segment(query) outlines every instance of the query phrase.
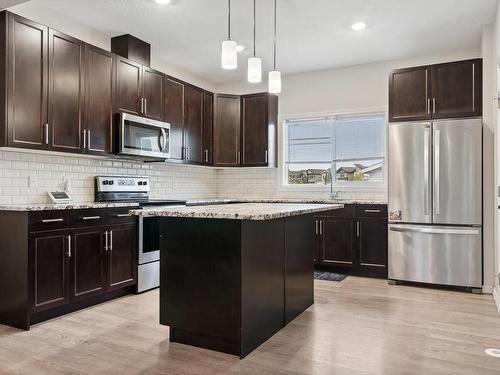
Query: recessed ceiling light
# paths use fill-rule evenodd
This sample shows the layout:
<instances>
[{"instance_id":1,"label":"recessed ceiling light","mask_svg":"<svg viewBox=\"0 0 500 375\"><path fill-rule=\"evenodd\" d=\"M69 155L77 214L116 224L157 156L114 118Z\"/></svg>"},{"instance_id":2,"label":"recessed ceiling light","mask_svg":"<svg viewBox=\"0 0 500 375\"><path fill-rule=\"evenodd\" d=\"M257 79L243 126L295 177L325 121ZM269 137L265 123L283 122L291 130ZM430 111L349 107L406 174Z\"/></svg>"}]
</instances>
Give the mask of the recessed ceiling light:
<instances>
[{"instance_id":1,"label":"recessed ceiling light","mask_svg":"<svg viewBox=\"0 0 500 375\"><path fill-rule=\"evenodd\" d=\"M155 0L156 2L157 3L163 5L169 4L171 0Z\"/></svg>"},{"instance_id":2,"label":"recessed ceiling light","mask_svg":"<svg viewBox=\"0 0 500 375\"><path fill-rule=\"evenodd\" d=\"M238 51L236 52L241 52L245 50L246 47L243 45L237 45L236 50Z\"/></svg>"},{"instance_id":3,"label":"recessed ceiling light","mask_svg":"<svg viewBox=\"0 0 500 375\"><path fill-rule=\"evenodd\" d=\"M364 30L367 26L368 25L364 22L357 22L351 25L351 29L356 30L354 31L359 31Z\"/></svg>"}]
</instances>

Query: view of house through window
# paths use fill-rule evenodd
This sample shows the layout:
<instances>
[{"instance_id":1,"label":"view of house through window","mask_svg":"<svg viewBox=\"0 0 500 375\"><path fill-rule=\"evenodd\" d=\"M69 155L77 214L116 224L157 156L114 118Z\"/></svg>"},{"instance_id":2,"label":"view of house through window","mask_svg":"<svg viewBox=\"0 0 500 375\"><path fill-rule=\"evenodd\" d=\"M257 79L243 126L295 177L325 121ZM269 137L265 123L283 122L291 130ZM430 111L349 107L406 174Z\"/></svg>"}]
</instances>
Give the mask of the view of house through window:
<instances>
[{"instance_id":1,"label":"view of house through window","mask_svg":"<svg viewBox=\"0 0 500 375\"><path fill-rule=\"evenodd\" d=\"M368 185L382 184L384 179L385 145L384 139L385 119L382 114L374 115L327 117L318 119L287 121L285 125L285 174L284 183L288 185L327 185L331 183L340 185L364 183Z\"/></svg>"}]
</instances>

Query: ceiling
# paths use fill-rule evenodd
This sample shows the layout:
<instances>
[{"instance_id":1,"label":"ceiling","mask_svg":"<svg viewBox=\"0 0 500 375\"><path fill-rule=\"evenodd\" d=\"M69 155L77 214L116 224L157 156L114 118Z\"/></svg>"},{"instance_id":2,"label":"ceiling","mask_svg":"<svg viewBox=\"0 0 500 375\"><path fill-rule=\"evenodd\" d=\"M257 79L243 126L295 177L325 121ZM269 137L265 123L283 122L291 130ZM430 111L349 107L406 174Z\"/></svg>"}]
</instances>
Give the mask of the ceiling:
<instances>
[{"instance_id":1,"label":"ceiling","mask_svg":"<svg viewBox=\"0 0 500 375\"><path fill-rule=\"evenodd\" d=\"M278 0L278 68L286 74L325 69L477 47L480 43L482 27L494 21L497 0ZM238 71L228 71L220 69L220 42L227 37L227 0L172 0L170 4L162 6L151 0L30 0L39 5L51 9L111 36L129 33L151 43L153 53L157 59L204 77L209 81L220 84L246 79L246 58L252 54L250 47L241 53ZM272 67L272 36L273 4L272 0L257 0L257 55L263 58L265 71ZM232 0L232 39L248 47L252 46L252 0ZM364 31L356 32L350 29L350 25L357 21L364 21L369 25Z\"/></svg>"}]
</instances>

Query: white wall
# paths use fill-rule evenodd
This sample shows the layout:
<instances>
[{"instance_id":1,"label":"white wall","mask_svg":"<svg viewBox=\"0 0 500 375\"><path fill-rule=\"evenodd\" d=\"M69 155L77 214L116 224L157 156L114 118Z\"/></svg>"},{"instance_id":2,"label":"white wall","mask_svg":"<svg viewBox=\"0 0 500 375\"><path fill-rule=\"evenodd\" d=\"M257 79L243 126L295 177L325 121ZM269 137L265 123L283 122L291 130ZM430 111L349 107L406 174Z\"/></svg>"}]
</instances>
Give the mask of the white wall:
<instances>
[{"instance_id":1,"label":"white wall","mask_svg":"<svg viewBox=\"0 0 500 375\"><path fill-rule=\"evenodd\" d=\"M50 27L91 44L107 50L111 49L111 36L99 32L81 23L70 18L63 14L59 14L50 9L43 7L40 3L32 2L26 2L22 4L8 8L8 10L22 16ZM179 67L173 66L155 58L154 47L156 46L152 45L151 67L164 73L214 92L215 85L207 79L186 71Z\"/></svg>"}]
</instances>

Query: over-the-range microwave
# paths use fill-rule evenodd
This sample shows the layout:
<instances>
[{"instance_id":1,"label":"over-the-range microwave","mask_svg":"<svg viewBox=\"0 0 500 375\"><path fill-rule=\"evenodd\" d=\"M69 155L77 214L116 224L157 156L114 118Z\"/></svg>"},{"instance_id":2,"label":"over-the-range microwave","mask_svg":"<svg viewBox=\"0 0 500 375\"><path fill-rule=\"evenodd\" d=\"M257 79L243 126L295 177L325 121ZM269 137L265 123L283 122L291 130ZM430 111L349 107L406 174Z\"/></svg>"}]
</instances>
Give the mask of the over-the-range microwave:
<instances>
[{"instance_id":1,"label":"over-the-range microwave","mask_svg":"<svg viewBox=\"0 0 500 375\"><path fill-rule=\"evenodd\" d=\"M122 112L118 114L119 118L119 129L118 154L121 155L140 157L146 159L168 159L170 156L170 124L164 122Z\"/></svg>"}]
</instances>

